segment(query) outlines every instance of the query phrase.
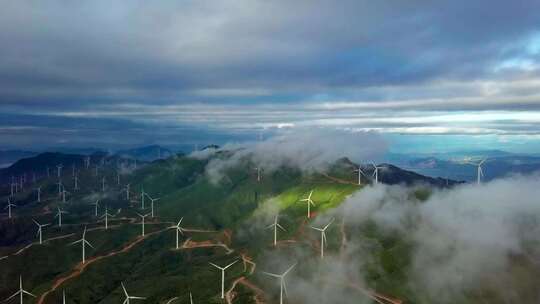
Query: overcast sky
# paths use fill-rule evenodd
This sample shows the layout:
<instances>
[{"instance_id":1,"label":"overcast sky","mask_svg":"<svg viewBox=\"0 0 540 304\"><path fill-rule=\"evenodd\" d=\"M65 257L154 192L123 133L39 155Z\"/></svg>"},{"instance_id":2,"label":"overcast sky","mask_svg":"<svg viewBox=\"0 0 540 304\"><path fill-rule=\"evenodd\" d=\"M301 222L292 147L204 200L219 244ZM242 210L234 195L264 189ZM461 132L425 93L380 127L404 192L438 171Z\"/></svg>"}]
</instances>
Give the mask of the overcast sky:
<instances>
[{"instance_id":1,"label":"overcast sky","mask_svg":"<svg viewBox=\"0 0 540 304\"><path fill-rule=\"evenodd\" d=\"M540 148L540 1L422 1L267 1L245 0L217 1L48 1L0 1L0 148L38 148L58 146L86 146L115 147L154 143L172 146L182 143L221 143L255 138L260 130L269 135L279 128L302 127L343 128L351 130L375 130L396 141L396 146L427 150L447 146L457 148L493 148L528 151Z\"/></svg>"}]
</instances>

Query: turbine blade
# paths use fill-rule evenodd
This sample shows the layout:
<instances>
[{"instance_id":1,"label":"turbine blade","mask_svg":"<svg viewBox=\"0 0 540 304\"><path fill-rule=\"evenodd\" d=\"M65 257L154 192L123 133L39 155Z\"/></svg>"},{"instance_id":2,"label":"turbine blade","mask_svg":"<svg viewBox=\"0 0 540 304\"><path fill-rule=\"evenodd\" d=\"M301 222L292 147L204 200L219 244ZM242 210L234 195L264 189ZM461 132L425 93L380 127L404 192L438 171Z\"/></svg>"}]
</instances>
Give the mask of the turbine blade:
<instances>
[{"instance_id":1,"label":"turbine blade","mask_svg":"<svg viewBox=\"0 0 540 304\"><path fill-rule=\"evenodd\" d=\"M238 262L238 260L235 260L235 261L224 267L224 269L226 269Z\"/></svg>"},{"instance_id":2,"label":"turbine blade","mask_svg":"<svg viewBox=\"0 0 540 304\"><path fill-rule=\"evenodd\" d=\"M284 276L294 268L297 264L297 262L296 262L286 270L282 275L283 276Z\"/></svg>"},{"instance_id":3,"label":"turbine blade","mask_svg":"<svg viewBox=\"0 0 540 304\"><path fill-rule=\"evenodd\" d=\"M281 278L281 275L279 275L271 273L266 272L262 272L262 273L267 275L270 276L278 278Z\"/></svg>"},{"instance_id":4,"label":"turbine blade","mask_svg":"<svg viewBox=\"0 0 540 304\"><path fill-rule=\"evenodd\" d=\"M219 269L223 269L221 267L211 262L208 263L215 267Z\"/></svg>"},{"instance_id":5,"label":"turbine blade","mask_svg":"<svg viewBox=\"0 0 540 304\"><path fill-rule=\"evenodd\" d=\"M277 224L277 227L284 231L287 231L279 224Z\"/></svg>"},{"instance_id":6,"label":"turbine blade","mask_svg":"<svg viewBox=\"0 0 540 304\"><path fill-rule=\"evenodd\" d=\"M18 291L11 296L4 301L6 302L10 300L21 293L21 290Z\"/></svg>"},{"instance_id":7,"label":"turbine blade","mask_svg":"<svg viewBox=\"0 0 540 304\"><path fill-rule=\"evenodd\" d=\"M136 299L143 300L147 298L134 296L129 296L130 299Z\"/></svg>"},{"instance_id":8,"label":"turbine blade","mask_svg":"<svg viewBox=\"0 0 540 304\"><path fill-rule=\"evenodd\" d=\"M26 294L35 298L37 297L33 294L25 290L22 290L22 292Z\"/></svg>"}]
</instances>

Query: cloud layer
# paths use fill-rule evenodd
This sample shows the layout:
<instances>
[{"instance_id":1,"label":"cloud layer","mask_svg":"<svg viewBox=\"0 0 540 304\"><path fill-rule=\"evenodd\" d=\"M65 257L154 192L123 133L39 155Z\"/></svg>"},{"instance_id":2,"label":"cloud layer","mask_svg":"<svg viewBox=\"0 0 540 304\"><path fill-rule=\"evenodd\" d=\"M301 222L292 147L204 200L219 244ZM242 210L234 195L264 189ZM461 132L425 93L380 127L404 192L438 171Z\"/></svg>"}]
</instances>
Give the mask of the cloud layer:
<instances>
[{"instance_id":1,"label":"cloud layer","mask_svg":"<svg viewBox=\"0 0 540 304\"><path fill-rule=\"evenodd\" d=\"M0 100L3 115L12 119L0 125L0 139L15 146L45 145L32 142L53 132L61 133L65 143L78 144L86 137L106 133L96 144L109 145L116 143L133 144L121 131L137 135L144 142L172 142L179 133L200 132L199 142L246 137L255 130L285 125L306 126L325 126L410 134L455 134L539 135L540 93L540 37L536 13L540 8L535 1L490 1L438 3L415 1L400 3L361 1L344 1L338 5L329 1L225 1L221 2L193 1L150 3L139 1L116 3L101 1L67 4L63 1L36 2L24 0L2 4L0 15ZM159 128L163 135L153 140L151 128ZM116 133L107 127L114 121ZM88 129L85 123L98 122ZM42 126L52 120L52 126Z\"/></svg>"}]
</instances>

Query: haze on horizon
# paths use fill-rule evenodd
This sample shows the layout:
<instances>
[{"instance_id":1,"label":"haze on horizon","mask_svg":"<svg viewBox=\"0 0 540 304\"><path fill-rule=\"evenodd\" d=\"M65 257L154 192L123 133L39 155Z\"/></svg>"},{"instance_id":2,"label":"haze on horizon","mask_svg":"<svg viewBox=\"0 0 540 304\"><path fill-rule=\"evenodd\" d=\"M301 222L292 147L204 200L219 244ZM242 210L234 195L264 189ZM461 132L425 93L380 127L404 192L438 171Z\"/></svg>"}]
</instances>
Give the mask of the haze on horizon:
<instances>
[{"instance_id":1,"label":"haze on horizon","mask_svg":"<svg viewBox=\"0 0 540 304\"><path fill-rule=\"evenodd\" d=\"M44 2L22 1L1 1L0 20L0 137L2 148L85 147L91 146L113 148L154 143L164 145L221 143L254 140L261 132L270 136L285 128L324 128L380 132L392 143L390 149L409 152L469 149L497 149L520 152L540 152L540 28L538 24L540 7L539 1L451 1L444 2L332 1L159 1L108 1L68 2L56 0Z\"/></svg>"}]
</instances>

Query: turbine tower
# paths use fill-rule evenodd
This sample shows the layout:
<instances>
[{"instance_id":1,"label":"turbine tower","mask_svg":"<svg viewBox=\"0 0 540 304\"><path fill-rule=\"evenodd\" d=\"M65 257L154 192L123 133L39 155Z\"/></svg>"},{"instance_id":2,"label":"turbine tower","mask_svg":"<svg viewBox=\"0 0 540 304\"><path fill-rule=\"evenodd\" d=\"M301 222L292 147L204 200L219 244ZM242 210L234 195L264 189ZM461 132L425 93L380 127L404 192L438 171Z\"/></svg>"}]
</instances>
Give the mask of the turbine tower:
<instances>
[{"instance_id":1,"label":"turbine tower","mask_svg":"<svg viewBox=\"0 0 540 304\"><path fill-rule=\"evenodd\" d=\"M274 223L268 226L267 225L267 229L274 228L274 240L273 242L274 248L277 244L277 229L279 228L284 231L286 231L278 222L278 216L280 215L276 215L274 221Z\"/></svg>"},{"instance_id":2,"label":"turbine tower","mask_svg":"<svg viewBox=\"0 0 540 304\"><path fill-rule=\"evenodd\" d=\"M130 199L130 184L128 183L124 189L125 189L126 196L126 200L129 201Z\"/></svg>"},{"instance_id":3,"label":"turbine tower","mask_svg":"<svg viewBox=\"0 0 540 304\"><path fill-rule=\"evenodd\" d=\"M477 167L477 182L478 186L481 182L484 176L484 174L482 166L487 159L488 158L485 158L478 162L473 162L469 161L468 163Z\"/></svg>"},{"instance_id":4,"label":"turbine tower","mask_svg":"<svg viewBox=\"0 0 540 304\"><path fill-rule=\"evenodd\" d=\"M152 198L150 195L146 194L147 196L151 201L151 216L153 219L154 215L154 201L157 201L161 198L157 197L159 198Z\"/></svg>"},{"instance_id":5,"label":"turbine tower","mask_svg":"<svg viewBox=\"0 0 540 304\"><path fill-rule=\"evenodd\" d=\"M42 228L47 226L51 224L41 224L34 219L32 219L37 226L38 226L38 230L36 234L39 235L39 244L42 244Z\"/></svg>"},{"instance_id":6,"label":"turbine tower","mask_svg":"<svg viewBox=\"0 0 540 304\"><path fill-rule=\"evenodd\" d=\"M326 239L326 234L325 232L328 227L333 223L334 219L333 217L330 222L325 226L322 228L313 227L313 225L311 228L321 232L321 250L320 255L321 253L321 259L324 258L324 248L326 244L327 240Z\"/></svg>"},{"instance_id":7,"label":"turbine tower","mask_svg":"<svg viewBox=\"0 0 540 304\"><path fill-rule=\"evenodd\" d=\"M97 199L95 203L91 203L90 205L94 205L95 207L95 215L97 218L98 214L99 202L101 200Z\"/></svg>"},{"instance_id":8,"label":"turbine tower","mask_svg":"<svg viewBox=\"0 0 540 304\"><path fill-rule=\"evenodd\" d=\"M62 181L60 180L56 183L58 186L58 196L60 197L62 192L63 186Z\"/></svg>"},{"instance_id":9,"label":"turbine tower","mask_svg":"<svg viewBox=\"0 0 540 304\"><path fill-rule=\"evenodd\" d=\"M75 175L74 178L74 191L75 191L79 190L78 183L78 175Z\"/></svg>"},{"instance_id":10,"label":"turbine tower","mask_svg":"<svg viewBox=\"0 0 540 304\"><path fill-rule=\"evenodd\" d=\"M182 227L181 226L181 222L182 224L183 217L182 217L177 224L178 225L172 226L169 228L176 229L176 249L179 249L179 234L185 235L183 233L185 229Z\"/></svg>"},{"instance_id":11,"label":"turbine tower","mask_svg":"<svg viewBox=\"0 0 540 304\"><path fill-rule=\"evenodd\" d=\"M23 304L23 298L24 294L31 296L35 298L36 298L36 296L28 291L24 290L22 280L22 276L20 276L19 285L19 290L11 296L4 301L6 302L10 300L18 295L20 296L20 304Z\"/></svg>"},{"instance_id":12,"label":"turbine tower","mask_svg":"<svg viewBox=\"0 0 540 304\"><path fill-rule=\"evenodd\" d=\"M8 211L8 218L11 218L12 216L12 207L16 207L16 205L11 203L11 201L10 197L8 197L7 206L3 209L7 209Z\"/></svg>"},{"instance_id":13,"label":"turbine tower","mask_svg":"<svg viewBox=\"0 0 540 304\"><path fill-rule=\"evenodd\" d=\"M104 215L100 217L103 218L104 218L105 224L105 230L108 230L108 217L114 217L114 215L108 213L108 211L106 207Z\"/></svg>"},{"instance_id":14,"label":"turbine tower","mask_svg":"<svg viewBox=\"0 0 540 304\"><path fill-rule=\"evenodd\" d=\"M85 264L86 259L86 255L85 251L86 245L90 246L91 248L95 249L86 239L86 233L87 229L85 225L84 230L82 236L82 238L69 244L69 245L73 245L79 243L81 243L82 247L82 264Z\"/></svg>"},{"instance_id":15,"label":"turbine tower","mask_svg":"<svg viewBox=\"0 0 540 304\"><path fill-rule=\"evenodd\" d=\"M287 269L284 273L280 274L275 274L267 272L262 272L265 274L270 276L275 277L280 279L280 304L283 304L283 294L287 295L287 291L285 281L285 277L296 265L296 263L295 263Z\"/></svg>"},{"instance_id":16,"label":"turbine tower","mask_svg":"<svg viewBox=\"0 0 540 304\"><path fill-rule=\"evenodd\" d=\"M361 185L361 176L366 174L364 172L361 168L361 165L359 165L357 169L352 172L358 172L358 179L357 184L360 185Z\"/></svg>"},{"instance_id":17,"label":"turbine tower","mask_svg":"<svg viewBox=\"0 0 540 304\"><path fill-rule=\"evenodd\" d=\"M311 198L313 193L313 190L311 190L307 198L299 200L301 201L299 202L306 202L307 206L307 218L310 218L310 207L311 205L316 206Z\"/></svg>"},{"instance_id":18,"label":"turbine tower","mask_svg":"<svg viewBox=\"0 0 540 304\"><path fill-rule=\"evenodd\" d=\"M129 295L122 281L121 284L121 285L124 292L126 298L125 299L123 303L124 304L129 304L130 302L130 300L143 300L147 299L143 297L131 296Z\"/></svg>"},{"instance_id":19,"label":"turbine tower","mask_svg":"<svg viewBox=\"0 0 540 304\"><path fill-rule=\"evenodd\" d=\"M60 164L56 166L57 170L57 175L59 179L61 176L61 174L63 166L64 165Z\"/></svg>"},{"instance_id":20,"label":"turbine tower","mask_svg":"<svg viewBox=\"0 0 540 304\"><path fill-rule=\"evenodd\" d=\"M221 282L222 280L221 289L221 298L224 299L225 297L224 287L225 271L227 269L236 263L239 260L235 260L235 261L231 263L224 267L221 267L215 264L210 262L211 265L221 270Z\"/></svg>"},{"instance_id":21,"label":"turbine tower","mask_svg":"<svg viewBox=\"0 0 540 304\"><path fill-rule=\"evenodd\" d=\"M55 216L55 218L58 218L58 226L61 227L62 225L62 214L66 214L69 213L69 212L61 210L58 206L57 208L57 212Z\"/></svg>"},{"instance_id":22,"label":"turbine tower","mask_svg":"<svg viewBox=\"0 0 540 304\"><path fill-rule=\"evenodd\" d=\"M145 218L151 214L148 213L143 215L138 213L136 214L140 217L141 217L142 232L141 235L142 236L144 237L145 235Z\"/></svg>"},{"instance_id":23,"label":"turbine tower","mask_svg":"<svg viewBox=\"0 0 540 304\"><path fill-rule=\"evenodd\" d=\"M257 182L260 182L261 180L261 173L262 169L259 167L255 167L254 169L257 173Z\"/></svg>"},{"instance_id":24,"label":"turbine tower","mask_svg":"<svg viewBox=\"0 0 540 304\"><path fill-rule=\"evenodd\" d=\"M143 186L141 189L141 209L145 209L145 197L147 194L145 192Z\"/></svg>"},{"instance_id":25,"label":"turbine tower","mask_svg":"<svg viewBox=\"0 0 540 304\"><path fill-rule=\"evenodd\" d=\"M41 186L40 186L35 189L37 192L37 202L41 202Z\"/></svg>"},{"instance_id":26,"label":"turbine tower","mask_svg":"<svg viewBox=\"0 0 540 304\"><path fill-rule=\"evenodd\" d=\"M378 176L379 174L379 169L380 169L384 168L382 166L378 166L373 163L372 162L372 166L374 167L373 177L375 178L375 184L378 184L379 182Z\"/></svg>"},{"instance_id":27,"label":"turbine tower","mask_svg":"<svg viewBox=\"0 0 540 304\"><path fill-rule=\"evenodd\" d=\"M102 192L105 192L105 176L103 176L102 179Z\"/></svg>"}]
</instances>

